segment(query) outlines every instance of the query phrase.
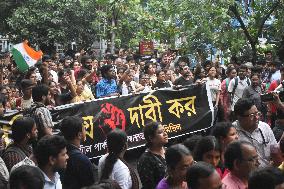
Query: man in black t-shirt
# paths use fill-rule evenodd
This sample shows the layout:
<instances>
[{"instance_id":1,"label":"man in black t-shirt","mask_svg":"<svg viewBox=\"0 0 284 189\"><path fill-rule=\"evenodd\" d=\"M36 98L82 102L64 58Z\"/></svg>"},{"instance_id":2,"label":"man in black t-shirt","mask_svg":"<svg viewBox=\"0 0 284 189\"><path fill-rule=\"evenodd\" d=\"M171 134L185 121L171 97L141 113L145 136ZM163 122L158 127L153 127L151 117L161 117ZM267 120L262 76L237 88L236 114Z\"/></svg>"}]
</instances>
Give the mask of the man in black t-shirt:
<instances>
[{"instance_id":1,"label":"man in black t-shirt","mask_svg":"<svg viewBox=\"0 0 284 189\"><path fill-rule=\"evenodd\" d=\"M192 76L191 78L192 74L189 67L186 65L182 67L180 66L179 65L179 69L181 76L175 80L173 84L177 86L184 86L188 85L193 84L193 80Z\"/></svg>"}]
</instances>

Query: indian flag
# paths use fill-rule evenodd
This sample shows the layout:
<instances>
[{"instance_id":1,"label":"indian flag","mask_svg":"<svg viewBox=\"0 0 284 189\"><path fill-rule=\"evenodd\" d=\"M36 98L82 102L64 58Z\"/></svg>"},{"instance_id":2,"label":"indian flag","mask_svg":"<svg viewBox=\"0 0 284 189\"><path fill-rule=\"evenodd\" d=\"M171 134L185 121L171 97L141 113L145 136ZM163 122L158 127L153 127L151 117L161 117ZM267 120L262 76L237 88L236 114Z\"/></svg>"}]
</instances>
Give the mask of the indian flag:
<instances>
[{"instance_id":1,"label":"indian flag","mask_svg":"<svg viewBox=\"0 0 284 189\"><path fill-rule=\"evenodd\" d=\"M23 72L27 70L30 67L34 66L39 59L41 59L43 53L41 52L43 51L36 51L32 48L28 46L28 41L24 41L23 43L17 44L13 46L12 51L13 57L16 63L19 70Z\"/></svg>"}]
</instances>

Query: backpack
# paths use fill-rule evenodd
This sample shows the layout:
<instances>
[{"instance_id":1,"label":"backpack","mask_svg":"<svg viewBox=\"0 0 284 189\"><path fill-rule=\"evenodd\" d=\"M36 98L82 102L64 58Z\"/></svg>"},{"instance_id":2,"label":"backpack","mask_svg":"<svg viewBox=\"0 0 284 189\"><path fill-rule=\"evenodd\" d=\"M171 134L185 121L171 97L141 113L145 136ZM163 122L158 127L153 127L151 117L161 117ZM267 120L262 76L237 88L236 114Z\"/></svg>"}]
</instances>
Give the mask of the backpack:
<instances>
[{"instance_id":1,"label":"backpack","mask_svg":"<svg viewBox=\"0 0 284 189\"><path fill-rule=\"evenodd\" d=\"M43 125L40 117L36 114L36 110L41 107L46 107L42 104L35 104L33 105L29 108L25 109L23 112L23 116L29 117L33 118L36 124L37 130L38 128L39 133L42 133L40 132L44 127L44 125Z\"/></svg>"},{"instance_id":2,"label":"backpack","mask_svg":"<svg viewBox=\"0 0 284 189\"><path fill-rule=\"evenodd\" d=\"M234 94L236 89L238 85L238 81L239 79L240 78L236 77L233 79L235 80L235 84L232 91L231 96L230 94L230 98L231 104L233 102ZM246 80L247 83L249 87L250 83L251 84L249 79L247 77Z\"/></svg>"},{"instance_id":3,"label":"backpack","mask_svg":"<svg viewBox=\"0 0 284 189\"><path fill-rule=\"evenodd\" d=\"M239 79L240 78L236 77L233 79L235 80L235 84L232 92L232 96L234 96L235 91L238 85L238 81ZM247 78L245 79L249 87L251 84L251 83L249 79Z\"/></svg>"}]
</instances>

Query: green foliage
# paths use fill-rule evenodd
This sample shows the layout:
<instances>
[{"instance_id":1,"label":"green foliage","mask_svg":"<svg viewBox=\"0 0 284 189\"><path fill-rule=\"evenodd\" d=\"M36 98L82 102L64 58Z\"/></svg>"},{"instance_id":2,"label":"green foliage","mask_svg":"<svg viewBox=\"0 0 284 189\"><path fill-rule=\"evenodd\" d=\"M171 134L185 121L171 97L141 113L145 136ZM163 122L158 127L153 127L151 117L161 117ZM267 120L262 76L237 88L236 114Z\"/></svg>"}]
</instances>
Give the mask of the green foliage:
<instances>
[{"instance_id":1,"label":"green foliage","mask_svg":"<svg viewBox=\"0 0 284 189\"><path fill-rule=\"evenodd\" d=\"M90 24L95 18L95 12L92 6L81 1L67 0L30 0L23 5L19 7L13 12L12 16L7 19L12 39L18 42L24 39L28 39L32 43L48 45L57 42L63 44L73 41L75 41L81 46L90 45L95 39L95 29Z\"/></svg>"},{"instance_id":2,"label":"green foliage","mask_svg":"<svg viewBox=\"0 0 284 189\"><path fill-rule=\"evenodd\" d=\"M175 42L177 38L182 38L182 43L180 47L183 52L197 55L201 62L213 48L220 49L228 56L235 54L249 54L256 55L255 51L257 50L258 38L265 34L268 38L270 43L275 43L278 47L282 45L284 49L284 16L283 1L275 0L255 0L251 5L241 4L246 1L224 0L28 0L19 2L15 0L0 2L0 6L8 8L4 16L2 13L0 18L5 18L9 27L7 31L13 39L18 42L23 39L29 39L32 43L43 44L47 45L56 42L63 44L73 41L82 46L89 46L96 39L100 38L115 42L116 47L135 47L143 40L154 40L162 44L166 44L170 47L175 48ZM274 15L275 21L269 26L265 25L263 21L270 19L270 15ZM238 19L242 26L236 27L232 26L232 19ZM248 14L248 7L252 11Z\"/></svg>"}]
</instances>

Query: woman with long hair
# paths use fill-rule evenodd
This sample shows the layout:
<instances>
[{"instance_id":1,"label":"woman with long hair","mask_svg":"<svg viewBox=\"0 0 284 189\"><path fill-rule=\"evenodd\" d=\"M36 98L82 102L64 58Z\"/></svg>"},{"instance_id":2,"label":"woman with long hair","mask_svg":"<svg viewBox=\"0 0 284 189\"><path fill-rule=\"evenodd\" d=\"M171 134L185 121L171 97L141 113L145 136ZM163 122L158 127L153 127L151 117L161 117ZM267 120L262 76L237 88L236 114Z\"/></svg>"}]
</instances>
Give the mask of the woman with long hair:
<instances>
[{"instance_id":1,"label":"woman with long hair","mask_svg":"<svg viewBox=\"0 0 284 189\"><path fill-rule=\"evenodd\" d=\"M232 67L228 67L226 72L227 76L227 78L222 81L221 85L220 102L220 103L224 110L224 121L228 121L230 120L229 117L231 109L229 108L231 107L230 102L230 95L228 91L228 87L230 82L233 78L237 76L237 72L235 68L231 66Z\"/></svg>"},{"instance_id":2,"label":"woman with long hair","mask_svg":"<svg viewBox=\"0 0 284 189\"><path fill-rule=\"evenodd\" d=\"M227 171L222 169L221 167L223 167L221 164L221 147L217 139L213 136L206 136L202 138L197 144L194 151L194 159L197 161L203 161L210 164L214 166L216 170L219 174L222 179L228 172Z\"/></svg>"},{"instance_id":3,"label":"woman with long hair","mask_svg":"<svg viewBox=\"0 0 284 189\"><path fill-rule=\"evenodd\" d=\"M187 147L181 144L177 144L170 147L166 150L165 158L167 163L167 176L159 182L159 183L156 188L157 189L169 189L174 188L183 189L187 189L186 178L187 169L194 163L193 157L191 153L187 148Z\"/></svg>"},{"instance_id":4,"label":"woman with long hair","mask_svg":"<svg viewBox=\"0 0 284 189\"><path fill-rule=\"evenodd\" d=\"M237 131L234 126L233 126L231 122L220 122L216 124L212 131L212 135L217 139L221 147L221 162L224 163L224 154L228 145L229 144L234 141L237 140L238 140L238 136Z\"/></svg>"},{"instance_id":5,"label":"woman with long hair","mask_svg":"<svg viewBox=\"0 0 284 189\"><path fill-rule=\"evenodd\" d=\"M100 182L103 182L104 180L111 179L115 181L122 189L137 189L139 188L139 184L138 179L134 171L129 167L127 163L123 158L125 151L126 153L127 147L127 136L125 132L119 129L115 129L108 134L107 137L108 154L105 155L101 157L99 161L98 170Z\"/></svg>"},{"instance_id":6,"label":"woman with long hair","mask_svg":"<svg viewBox=\"0 0 284 189\"><path fill-rule=\"evenodd\" d=\"M150 123L144 127L144 135L146 142L146 146L147 148L138 161L137 168L142 185L142 188L145 189L155 188L161 179L163 179L166 173L166 169L165 150L164 145L168 143L168 136L164 129L163 125L161 125L161 123L156 122L152 122Z\"/></svg>"}]
</instances>

